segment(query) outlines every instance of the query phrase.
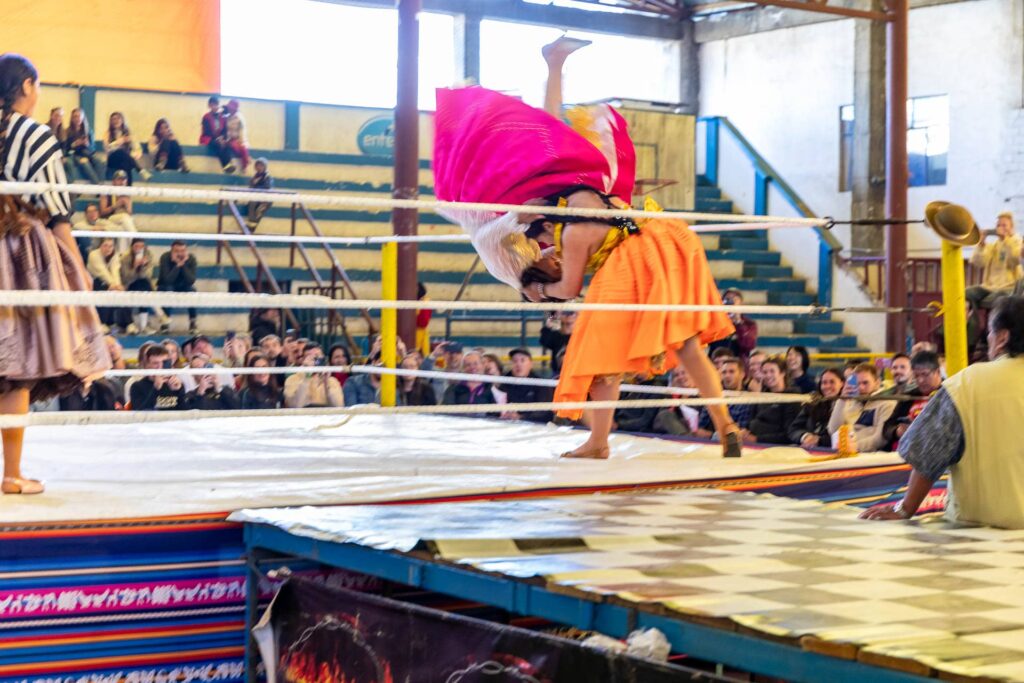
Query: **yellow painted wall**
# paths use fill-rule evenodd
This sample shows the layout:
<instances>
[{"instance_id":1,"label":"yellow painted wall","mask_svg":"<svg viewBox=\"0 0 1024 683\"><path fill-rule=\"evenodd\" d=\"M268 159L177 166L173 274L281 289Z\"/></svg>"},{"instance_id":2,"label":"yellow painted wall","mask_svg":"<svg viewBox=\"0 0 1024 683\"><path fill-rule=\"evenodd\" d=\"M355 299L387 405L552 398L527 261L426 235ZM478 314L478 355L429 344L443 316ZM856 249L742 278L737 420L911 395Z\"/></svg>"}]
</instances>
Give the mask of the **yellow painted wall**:
<instances>
[{"instance_id":1,"label":"yellow painted wall","mask_svg":"<svg viewBox=\"0 0 1024 683\"><path fill-rule=\"evenodd\" d=\"M392 110L364 108L349 108L308 104L302 104L300 108L300 150L316 152L343 154L360 154L357 137L360 129L367 122L380 117L393 117ZM421 158L430 158L432 154L433 140L433 115L424 113L420 115L419 148Z\"/></svg>"},{"instance_id":2,"label":"yellow painted wall","mask_svg":"<svg viewBox=\"0 0 1024 683\"><path fill-rule=\"evenodd\" d=\"M695 205L695 132L696 120L693 116L624 109L620 111L629 124L629 131L637 147L637 179L673 180L677 182L649 194L663 206L678 209L692 209Z\"/></svg>"},{"instance_id":3,"label":"yellow painted wall","mask_svg":"<svg viewBox=\"0 0 1024 683\"><path fill-rule=\"evenodd\" d=\"M44 86L41 92L33 118L45 123L48 119L50 110L56 107L63 107L66 125L70 117L71 110L79 106L79 92L77 88L49 86Z\"/></svg>"},{"instance_id":4,"label":"yellow painted wall","mask_svg":"<svg viewBox=\"0 0 1024 683\"><path fill-rule=\"evenodd\" d=\"M35 63L43 81L172 91L217 92L220 87L220 0L32 0L25 2L8 0L3 3L3 15L0 21L0 51L22 53Z\"/></svg>"}]
</instances>

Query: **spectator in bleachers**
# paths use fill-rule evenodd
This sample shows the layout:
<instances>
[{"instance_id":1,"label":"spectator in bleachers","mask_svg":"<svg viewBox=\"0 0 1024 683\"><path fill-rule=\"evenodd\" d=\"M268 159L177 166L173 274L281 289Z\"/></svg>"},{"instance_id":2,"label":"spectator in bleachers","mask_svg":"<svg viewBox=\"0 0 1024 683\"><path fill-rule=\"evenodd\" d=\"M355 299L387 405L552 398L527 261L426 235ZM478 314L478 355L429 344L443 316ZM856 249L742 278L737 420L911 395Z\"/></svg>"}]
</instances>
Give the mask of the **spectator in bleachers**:
<instances>
[{"instance_id":1,"label":"spectator in bleachers","mask_svg":"<svg viewBox=\"0 0 1024 683\"><path fill-rule=\"evenodd\" d=\"M709 349L713 354L715 350L722 348L728 349L732 355L740 359L745 363L756 346L758 337L758 330L756 322L742 314L730 314L729 317L735 327L735 333L724 339L716 341L709 345ZM743 305L743 294L737 289L731 288L722 293L722 301L724 305Z\"/></svg>"},{"instance_id":2,"label":"spectator in bleachers","mask_svg":"<svg viewBox=\"0 0 1024 683\"><path fill-rule=\"evenodd\" d=\"M342 343L336 343L329 348L328 355L328 364L335 367L352 365L351 356L348 347ZM330 374L335 378L343 388L351 376L351 373L335 371Z\"/></svg>"},{"instance_id":3,"label":"spectator in bleachers","mask_svg":"<svg viewBox=\"0 0 1024 683\"><path fill-rule=\"evenodd\" d=\"M828 426L835 403L843 388L845 381L842 370L836 366L824 370L819 377L817 391L810 402L802 405L797 415L789 427L789 441L805 448L831 448L832 440Z\"/></svg>"},{"instance_id":4,"label":"spectator in bleachers","mask_svg":"<svg viewBox=\"0 0 1024 683\"><path fill-rule=\"evenodd\" d=\"M290 375L284 383L285 405L290 408L319 407L341 407L346 404L339 382L324 371L317 371L315 367L324 365L324 354L319 344L311 343L305 347L300 365L311 369Z\"/></svg>"},{"instance_id":5,"label":"spectator in bleachers","mask_svg":"<svg viewBox=\"0 0 1024 683\"><path fill-rule=\"evenodd\" d=\"M911 357L904 353L898 353L892 356L890 367L893 380L893 386L882 390L879 395L907 395L915 388L911 362Z\"/></svg>"},{"instance_id":6,"label":"spectator in bleachers","mask_svg":"<svg viewBox=\"0 0 1024 683\"><path fill-rule=\"evenodd\" d=\"M745 442L765 444L789 444L789 429L800 407L795 403L759 403L754 404L748 429L741 433ZM787 362L780 358L769 358L762 366L763 393L794 393L793 389L786 384Z\"/></svg>"},{"instance_id":7,"label":"spectator in bleachers","mask_svg":"<svg viewBox=\"0 0 1024 683\"><path fill-rule=\"evenodd\" d=\"M148 376L137 379L129 388L132 410L182 410L185 402L185 389L180 378L173 376ZM146 348L141 366L146 370L155 370L167 368L170 362L167 350L157 344L151 344Z\"/></svg>"},{"instance_id":8,"label":"spectator in bleachers","mask_svg":"<svg viewBox=\"0 0 1024 683\"><path fill-rule=\"evenodd\" d=\"M941 387L942 381L939 358L937 354L925 351L915 355L911 362L914 381L913 388L899 393L917 397L916 399L898 402L892 414L885 424L884 432L888 450L896 450L900 440L920 413L922 412L934 393Z\"/></svg>"},{"instance_id":9,"label":"spectator in bleachers","mask_svg":"<svg viewBox=\"0 0 1024 683\"><path fill-rule=\"evenodd\" d=\"M159 343L168 351L171 368L179 368L184 367L184 364L180 347L174 339L166 338Z\"/></svg>"},{"instance_id":10,"label":"spectator in bleachers","mask_svg":"<svg viewBox=\"0 0 1024 683\"><path fill-rule=\"evenodd\" d=\"M58 142L62 151L66 150L67 129L64 125L64 111L62 107L55 107L51 109L49 119L47 125L54 137ZM74 163L70 155L64 154L62 161L65 169L65 173L69 181L74 178Z\"/></svg>"},{"instance_id":11,"label":"spectator in bleachers","mask_svg":"<svg viewBox=\"0 0 1024 683\"><path fill-rule=\"evenodd\" d=\"M226 113L220 104L219 97L211 96L208 100L208 112L202 117L201 128L202 132L199 141L201 145L206 146L209 154L218 158L223 171L227 173L233 173L235 168L232 162L232 154L226 139Z\"/></svg>"},{"instance_id":12,"label":"spectator in bleachers","mask_svg":"<svg viewBox=\"0 0 1024 683\"><path fill-rule=\"evenodd\" d=\"M240 401L231 384L223 381L221 375L210 374L193 376L195 387L185 394L184 405L185 409L214 410L232 410L240 407ZM209 359L196 355L190 362L189 367L197 369L214 367Z\"/></svg>"},{"instance_id":13,"label":"spectator in bleachers","mask_svg":"<svg viewBox=\"0 0 1024 683\"><path fill-rule=\"evenodd\" d=\"M63 150L66 157L72 159L79 175L92 184L100 184L100 164L96 158L94 150L92 137L88 122L81 108L74 108L71 112L70 120L64 142Z\"/></svg>"},{"instance_id":14,"label":"spectator in bleachers","mask_svg":"<svg viewBox=\"0 0 1024 683\"><path fill-rule=\"evenodd\" d=\"M245 333L240 333L228 332L225 336L223 348L224 366L230 368L244 367L246 356L252 347L251 337Z\"/></svg>"},{"instance_id":15,"label":"spectator in bleachers","mask_svg":"<svg viewBox=\"0 0 1024 683\"><path fill-rule=\"evenodd\" d=\"M283 351L283 345L280 337L275 334L264 335L260 340L259 347L262 353L274 367L285 367L289 365L288 357Z\"/></svg>"},{"instance_id":16,"label":"spectator in bleachers","mask_svg":"<svg viewBox=\"0 0 1024 683\"><path fill-rule=\"evenodd\" d=\"M146 341L140 345L136 352L136 363L138 368L145 369L145 360L148 349L157 344L151 341ZM138 376L134 376L124 380L124 395L126 399L130 400L132 386L142 378Z\"/></svg>"},{"instance_id":17,"label":"spectator in bleachers","mask_svg":"<svg viewBox=\"0 0 1024 683\"><path fill-rule=\"evenodd\" d=\"M786 377L789 385L793 387L801 393L809 394L814 392L817 388L815 380L809 373L810 359L806 346L790 346L786 353L785 362L787 370Z\"/></svg>"},{"instance_id":18,"label":"spectator in bleachers","mask_svg":"<svg viewBox=\"0 0 1024 683\"><path fill-rule=\"evenodd\" d=\"M768 356L764 351L754 350L749 357L747 363L746 377L743 386L743 391L758 392L762 391L762 371L763 363L767 360Z\"/></svg>"},{"instance_id":19,"label":"spectator in bleachers","mask_svg":"<svg viewBox=\"0 0 1024 683\"><path fill-rule=\"evenodd\" d=\"M445 372L462 372L464 348L460 342L454 341L442 341L437 344L423 365L423 369ZM435 395L444 397L451 383L444 379L431 380Z\"/></svg>"},{"instance_id":20,"label":"spectator in bleachers","mask_svg":"<svg viewBox=\"0 0 1024 683\"><path fill-rule=\"evenodd\" d=\"M878 393L881 387L877 369L872 363L862 363L855 368L853 375L854 383L848 378L840 399L836 402L829 424L829 431L835 445L839 429L844 424L852 426L857 449L862 452L877 451L886 445L884 430L885 424L895 409L895 402L890 400L864 400Z\"/></svg>"},{"instance_id":21,"label":"spectator in bleachers","mask_svg":"<svg viewBox=\"0 0 1024 683\"><path fill-rule=\"evenodd\" d=\"M1013 214L1009 212L999 213L995 230L984 230L981 243L975 248L970 260L971 265L982 269L983 274L982 285L966 288L966 299L975 310L981 308L990 309L998 297L1010 294L1024 273L1021 268L1022 238L1015 231ZM995 242L987 242L990 236L996 236Z\"/></svg>"},{"instance_id":22,"label":"spectator in bleachers","mask_svg":"<svg viewBox=\"0 0 1024 683\"><path fill-rule=\"evenodd\" d=\"M68 395L60 397L59 406L61 411L103 411L120 410L124 408L124 400L122 388L114 380L105 378L96 378L91 381L83 382L79 388Z\"/></svg>"},{"instance_id":23,"label":"spectator in bleachers","mask_svg":"<svg viewBox=\"0 0 1024 683\"><path fill-rule=\"evenodd\" d=\"M84 212L84 218L74 225L74 230L100 231L104 231L112 229L109 222L101 217L98 205L94 204L88 204ZM83 254L83 258L87 258L88 252L98 246L101 238L88 238L82 237L76 239L80 250Z\"/></svg>"},{"instance_id":24,"label":"spectator in bleachers","mask_svg":"<svg viewBox=\"0 0 1024 683\"><path fill-rule=\"evenodd\" d=\"M250 159L244 119L239 111L240 107L238 100L231 98L225 108L226 117L225 128L225 136L226 144L233 156L239 159L241 172L246 172Z\"/></svg>"},{"instance_id":25,"label":"spectator in bleachers","mask_svg":"<svg viewBox=\"0 0 1024 683\"><path fill-rule=\"evenodd\" d=\"M698 427L700 414L699 410L690 406L676 406L662 409L658 411L653 424L653 432L679 436L694 434ZM685 367L679 364L670 373L670 386L682 389L695 389L686 372ZM681 393L677 397L685 396Z\"/></svg>"},{"instance_id":26,"label":"spectator in bleachers","mask_svg":"<svg viewBox=\"0 0 1024 683\"><path fill-rule=\"evenodd\" d=\"M93 278L93 291L124 291L121 277L120 260L113 238L102 239L97 249L90 251L87 260L87 270ZM102 323L115 332L122 332L129 326L131 314L130 309L115 307L101 307L96 310Z\"/></svg>"},{"instance_id":27,"label":"spectator in bleachers","mask_svg":"<svg viewBox=\"0 0 1024 683\"><path fill-rule=\"evenodd\" d=\"M654 432L654 423L659 411L659 408L618 408L614 411L613 430L618 431L645 433ZM621 396L621 400L647 400L660 397L645 393L625 391ZM658 377L650 377L634 383L645 386L665 386L665 382Z\"/></svg>"},{"instance_id":28,"label":"spectator in bleachers","mask_svg":"<svg viewBox=\"0 0 1024 683\"><path fill-rule=\"evenodd\" d=\"M730 358L723 361L719 371L724 391L738 391L743 386L744 374L744 366L738 358ZM733 421L744 431L748 428L752 413L752 404L730 404L728 409ZM715 432L710 414L705 406L700 409L696 435L702 438L712 438Z\"/></svg>"},{"instance_id":29,"label":"spectator in bleachers","mask_svg":"<svg viewBox=\"0 0 1024 683\"><path fill-rule=\"evenodd\" d=\"M437 405L437 398L430 383L422 378L418 377L399 377L397 381L398 395L398 401L399 405L420 406ZM416 355L410 353L401 360L400 368L408 370L420 370L420 363Z\"/></svg>"},{"instance_id":30,"label":"spectator in bleachers","mask_svg":"<svg viewBox=\"0 0 1024 683\"><path fill-rule=\"evenodd\" d=\"M127 196L102 195L99 199L99 216L108 222L111 230L134 233L138 232L133 216L133 203L131 198ZM118 170L113 174L112 185L121 187L128 185L128 175L122 170ZM129 238L118 238L120 250L127 251Z\"/></svg>"},{"instance_id":31,"label":"spectator in bleachers","mask_svg":"<svg viewBox=\"0 0 1024 683\"><path fill-rule=\"evenodd\" d=\"M553 398L553 389L549 387L513 384L502 384L499 389L506 394L507 400L502 402L515 403L551 402ZM529 350L522 348L510 350L510 368L508 377L538 379L538 375L533 370L533 362L532 355ZM500 415L501 419L516 420L521 420L530 422L547 423L553 418L553 411L530 411L521 413L514 411L505 412Z\"/></svg>"},{"instance_id":32,"label":"spectator in bleachers","mask_svg":"<svg viewBox=\"0 0 1024 683\"><path fill-rule=\"evenodd\" d=\"M252 339L256 344L260 344L263 338L269 335L280 335L281 329L281 316L280 309L254 309L250 316L249 331Z\"/></svg>"},{"instance_id":33,"label":"spectator in bleachers","mask_svg":"<svg viewBox=\"0 0 1024 683\"><path fill-rule=\"evenodd\" d=\"M154 171L172 170L177 170L187 174L190 170L185 159L182 149L166 118L161 118L156 121L153 133L149 141L149 150L153 160Z\"/></svg>"},{"instance_id":34,"label":"spectator in bleachers","mask_svg":"<svg viewBox=\"0 0 1024 683\"><path fill-rule=\"evenodd\" d=\"M187 245L180 240L172 243L170 250L161 256L157 280L157 290L165 292L196 292L195 284L197 275L197 263L194 255L189 254ZM191 334L197 334L196 313L196 308L188 308L189 330Z\"/></svg>"},{"instance_id":35,"label":"spectator in bleachers","mask_svg":"<svg viewBox=\"0 0 1024 683\"><path fill-rule=\"evenodd\" d=\"M279 381L280 375L267 374L255 374L242 376L241 405L242 409L276 409L282 407L284 398ZM248 367L259 368L270 367L270 360L259 352L249 358Z\"/></svg>"},{"instance_id":36,"label":"spectator in bleachers","mask_svg":"<svg viewBox=\"0 0 1024 683\"><path fill-rule=\"evenodd\" d=\"M719 347L710 352L710 357L712 362L720 372L723 363L727 360L736 359L737 357L730 348L724 347Z\"/></svg>"},{"instance_id":37,"label":"spectator in bleachers","mask_svg":"<svg viewBox=\"0 0 1024 683\"><path fill-rule=\"evenodd\" d=\"M490 353L483 353L482 358L484 371L483 374L495 377L501 377L505 375L505 371L502 361L496 354ZM502 404L509 402L508 395L499 384L491 384L491 390L497 404Z\"/></svg>"},{"instance_id":38,"label":"spectator in bleachers","mask_svg":"<svg viewBox=\"0 0 1024 683\"><path fill-rule=\"evenodd\" d=\"M565 311L549 315L540 333L540 344L551 357L550 363L553 375L557 377L560 373L563 355L575 325L578 314L574 311Z\"/></svg>"},{"instance_id":39,"label":"spectator in bleachers","mask_svg":"<svg viewBox=\"0 0 1024 683\"><path fill-rule=\"evenodd\" d=\"M114 335L105 335L105 340L111 360L111 369L118 370L126 369L127 365L123 355L123 347Z\"/></svg>"},{"instance_id":40,"label":"spectator in bleachers","mask_svg":"<svg viewBox=\"0 0 1024 683\"><path fill-rule=\"evenodd\" d=\"M274 181L269 172L268 159L259 156L254 163L254 173L249 183L249 189L268 191L273 189ZM254 231L271 206L270 202L252 201L248 203L246 223L249 228Z\"/></svg>"},{"instance_id":41,"label":"spectator in bleachers","mask_svg":"<svg viewBox=\"0 0 1024 683\"><path fill-rule=\"evenodd\" d=\"M117 170L125 172L127 185L132 185L134 171L138 172L144 181L151 179L151 173L140 166L138 161L142 155L141 146L134 139L122 113L114 112L110 115L107 134L104 146L107 153L106 172L108 178L112 178Z\"/></svg>"},{"instance_id":42,"label":"spectator in bleachers","mask_svg":"<svg viewBox=\"0 0 1024 683\"><path fill-rule=\"evenodd\" d=\"M446 390L442 401L443 405L471 405L496 404L496 400L490 389L490 385L479 382L460 381L452 384ZM465 353L462 359L462 372L469 374L483 374L483 363L481 354L475 351ZM492 414L470 414L470 416L486 417Z\"/></svg>"},{"instance_id":43,"label":"spectator in bleachers","mask_svg":"<svg viewBox=\"0 0 1024 683\"><path fill-rule=\"evenodd\" d=\"M198 335L185 342L182 348L183 354L190 362L198 356L212 363L215 357L215 348L211 339L205 335ZM232 386L236 383L234 376L230 374L219 374L218 376L223 384ZM222 368L225 366L216 364L213 366ZM186 386L187 390L191 390L194 386Z\"/></svg>"},{"instance_id":44,"label":"spectator in bleachers","mask_svg":"<svg viewBox=\"0 0 1024 683\"><path fill-rule=\"evenodd\" d=\"M380 404L381 376L377 374L365 373L355 374L347 380L343 388L344 405ZM368 363L377 366L382 364L378 361ZM397 391L396 400L402 392ZM396 389L399 383L396 379Z\"/></svg>"},{"instance_id":45,"label":"spectator in bleachers","mask_svg":"<svg viewBox=\"0 0 1024 683\"><path fill-rule=\"evenodd\" d=\"M130 250L121 255L121 281L127 291L153 291L154 258L152 253L142 238L134 238L131 243ZM149 326L149 320L150 308L132 308L132 312L134 329L129 332L137 334L145 333ZM166 324L164 324L162 331L166 331Z\"/></svg>"}]
</instances>

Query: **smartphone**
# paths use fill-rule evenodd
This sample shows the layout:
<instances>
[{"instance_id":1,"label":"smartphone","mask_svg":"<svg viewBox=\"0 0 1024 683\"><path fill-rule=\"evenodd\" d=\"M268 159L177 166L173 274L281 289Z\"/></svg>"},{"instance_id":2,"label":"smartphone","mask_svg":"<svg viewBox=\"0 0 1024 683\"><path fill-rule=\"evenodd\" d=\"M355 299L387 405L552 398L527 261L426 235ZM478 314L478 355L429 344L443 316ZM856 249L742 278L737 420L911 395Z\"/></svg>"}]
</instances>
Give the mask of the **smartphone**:
<instances>
[{"instance_id":1,"label":"smartphone","mask_svg":"<svg viewBox=\"0 0 1024 683\"><path fill-rule=\"evenodd\" d=\"M858 389L858 385L856 373L852 373L846 380L846 385L848 389L851 393L856 393Z\"/></svg>"},{"instance_id":2,"label":"smartphone","mask_svg":"<svg viewBox=\"0 0 1024 683\"><path fill-rule=\"evenodd\" d=\"M227 331L225 335L225 342L229 342L235 339L236 337L236 332L234 331Z\"/></svg>"},{"instance_id":3,"label":"smartphone","mask_svg":"<svg viewBox=\"0 0 1024 683\"><path fill-rule=\"evenodd\" d=\"M171 369L172 367L172 361L169 359L165 359L162 363L163 370L164 369Z\"/></svg>"}]
</instances>

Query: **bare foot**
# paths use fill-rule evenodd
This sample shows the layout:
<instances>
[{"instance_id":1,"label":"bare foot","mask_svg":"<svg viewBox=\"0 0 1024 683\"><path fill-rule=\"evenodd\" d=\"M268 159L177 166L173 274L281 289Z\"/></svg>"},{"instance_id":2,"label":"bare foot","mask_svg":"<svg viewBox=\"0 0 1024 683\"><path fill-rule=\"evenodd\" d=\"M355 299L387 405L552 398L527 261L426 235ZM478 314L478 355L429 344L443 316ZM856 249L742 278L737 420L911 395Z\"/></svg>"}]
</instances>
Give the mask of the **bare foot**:
<instances>
[{"instance_id":1,"label":"bare foot","mask_svg":"<svg viewBox=\"0 0 1024 683\"><path fill-rule=\"evenodd\" d=\"M608 459L611 451L607 445L592 445L588 442L570 452L566 452L561 455L562 458L591 459Z\"/></svg>"},{"instance_id":2,"label":"bare foot","mask_svg":"<svg viewBox=\"0 0 1024 683\"><path fill-rule=\"evenodd\" d=\"M592 41L583 39L573 38L564 35L542 48L542 55L548 64L557 64L563 62L569 55L585 46L590 45Z\"/></svg>"}]
</instances>

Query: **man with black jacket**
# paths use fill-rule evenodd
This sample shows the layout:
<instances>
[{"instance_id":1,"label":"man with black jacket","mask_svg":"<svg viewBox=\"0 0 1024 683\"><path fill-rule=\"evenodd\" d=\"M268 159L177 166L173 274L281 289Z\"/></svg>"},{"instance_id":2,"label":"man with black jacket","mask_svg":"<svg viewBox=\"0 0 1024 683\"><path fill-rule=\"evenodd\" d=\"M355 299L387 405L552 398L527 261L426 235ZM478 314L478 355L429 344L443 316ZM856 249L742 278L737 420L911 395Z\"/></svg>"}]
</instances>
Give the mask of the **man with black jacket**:
<instances>
[{"instance_id":1,"label":"man with black jacket","mask_svg":"<svg viewBox=\"0 0 1024 683\"><path fill-rule=\"evenodd\" d=\"M517 403L550 402L553 397L553 389L549 387L514 384L504 384L499 387L501 391L506 392L508 403ZM517 348L509 352L511 369L507 376L517 378L527 378L538 379L537 375L533 371L533 364L532 355L527 349ZM511 411L500 414L502 419L521 420L532 422L545 423L553 418L553 411L531 411L523 413Z\"/></svg>"},{"instance_id":2,"label":"man with black jacket","mask_svg":"<svg viewBox=\"0 0 1024 683\"><path fill-rule=\"evenodd\" d=\"M197 275L197 262L195 256L188 253L188 246L181 240L172 243L170 250L160 257L157 281L158 292L196 292L195 285ZM189 328L191 334L197 333L195 308L188 308Z\"/></svg>"},{"instance_id":3,"label":"man with black jacket","mask_svg":"<svg viewBox=\"0 0 1024 683\"><path fill-rule=\"evenodd\" d=\"M133 410L180 410L184 408L185 394L185 389L180 379L175 376L146 376L131 384L130 393L131 406ZM155 344L146 351L143 363L143 368L149 370L157 370L165 368L165 361L169 361L169 352L161 345Z\"/></svg>"}]
</instances>

